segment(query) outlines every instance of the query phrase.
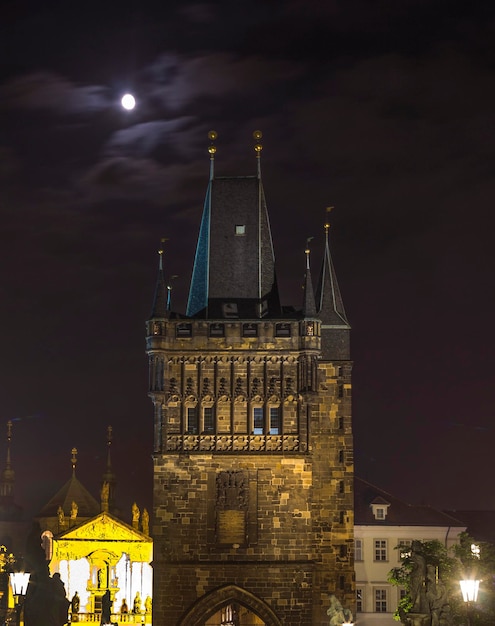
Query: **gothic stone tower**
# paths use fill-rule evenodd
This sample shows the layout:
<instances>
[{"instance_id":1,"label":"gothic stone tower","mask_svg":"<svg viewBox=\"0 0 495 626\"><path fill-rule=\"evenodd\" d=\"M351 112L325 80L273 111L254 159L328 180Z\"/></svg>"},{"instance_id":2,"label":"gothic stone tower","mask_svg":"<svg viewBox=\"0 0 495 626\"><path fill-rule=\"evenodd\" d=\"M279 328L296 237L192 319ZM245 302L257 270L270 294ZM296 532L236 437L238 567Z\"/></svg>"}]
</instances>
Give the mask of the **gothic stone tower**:
<instances>
[{"instance_id":1,"label":"gothic stone tower","mask_svg":"<svg viewBox=\"0 0 495 626\"><path fill-rule=\"evenodd\" d=\"M150 370L150 394L154 407L154 568L153 621L156 626L201 626L211 624L265 624L269 626L328 626L330 597L333 593L349 609L354 605L352 542L353 516L353 463L350 392L349 328L330 256L328 226L319 285L314 294L307 252L303 309L281 307L278 294L272 240L260 172L261 132L256 131L257 176L223 178L214 175L215 133L210 132L210 176L198 240L186 316L173 313L160 253L160 266L152 314L147 324L147 348Z\"/></svg>"}]
</instances>

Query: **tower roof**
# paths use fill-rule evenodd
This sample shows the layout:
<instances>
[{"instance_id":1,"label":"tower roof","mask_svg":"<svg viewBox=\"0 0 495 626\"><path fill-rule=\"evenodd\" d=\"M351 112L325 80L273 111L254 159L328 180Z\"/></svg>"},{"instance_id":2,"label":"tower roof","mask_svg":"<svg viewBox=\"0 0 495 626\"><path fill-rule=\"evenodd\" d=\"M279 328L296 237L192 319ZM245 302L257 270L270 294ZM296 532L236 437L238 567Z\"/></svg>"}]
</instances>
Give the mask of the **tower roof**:
<instances>
[{"instance_id":1,"label":"tower roof","mask_svg":"<svg viewBox=\"0 0 495 626\"><path fill-rule=\"evenodd\" d=\"M325 247L323 259L316 296L316 304L318 311L318 315L321 320L323 327L344 328L350 329L350 325L347 319L342 298L332 260L329 243L329 224L325 223Z\"/></svg>"},{"instance_id":2,"label":"tower roof","mask_svg":"<svg viewBox=\"0 0 495 626\"><path fill-rule=\"evenodd\" d=\"M0 521L19 520L22 515L22 508L14 502L15 472L12 466L11 459L12 421L7 421L7 445L5 466L1 474L0 481Z\"/></svg>"},{"instance_id":3,"label":"tower roof","mask_svg":"<svg viewBox=\"0 0 495 626\"><path fill-rule=\"evenodd\" d=\"M77 478L75 470L77 461L77 450L73 447L71 460L72 464L72 476L39 512L37 517L56 517L58 509L60 506L66 515L70 514L72 502L77 503L79 517L92 517L96 515L100 512L100 505L96 500L82 484Z\"/></svg>"},{"instance_id":4,"label":"tower roof","mask_svg":"<svg viewBox=\"0 0 495 626\"><path fill-rule=\"evenodd\" d=\"M188 299L187 315L211 318L235 317L254 318L281 315L275 271L275 260L267 208L261 179L259 161L261 132L256 131L255 138L258 142L255 146L258 158L258 168L256 176L221 177L215 176L212 164L210 168L210 179L207 189ZM210 156L214 154L210 145Z\"/></svg>"},{"instance_id":5,"label":"tower roof","mask_svg":"<svg viewBox=\"0 0 495 626\"><path fill-rule=\"evenodd\" d=\"M162 247L159 251L159 265L154 296L152 309L150 319L157 318L165 318L169 316L168 308L167 287L163 270L163 250Z\"/></svg>"},{"instance_id":6,"label":"tower roof","mask_svg":"<svg viewBox=\"0 0 495 626\"><path fill-rule=\"evenodd\" d=\"M310 239L308 239L305 251L306 257L306 263L305 278L304 289L303 312L304 317L308 317L313 318L317 315L315 299L311 274L310 265L310 254L309 243Z\"/></svg>"}]
</instances>

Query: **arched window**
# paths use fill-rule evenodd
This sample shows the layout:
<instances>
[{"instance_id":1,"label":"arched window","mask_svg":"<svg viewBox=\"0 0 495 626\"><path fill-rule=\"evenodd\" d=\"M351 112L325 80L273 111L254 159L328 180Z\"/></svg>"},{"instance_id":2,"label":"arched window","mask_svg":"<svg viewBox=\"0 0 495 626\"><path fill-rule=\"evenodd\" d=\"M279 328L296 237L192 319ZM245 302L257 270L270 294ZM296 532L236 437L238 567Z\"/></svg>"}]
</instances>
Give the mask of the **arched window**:
<instances>
[{"instance_id":1,"label":"arched window","mask_svg":"<svg viewBox=\"0 0 495 626\"><path fill-rule=\"evenodd\" d=\"M51 561L53 550L53 535L51 531L47 530L42 533L41 538L41 545L45 552L45 557L47 561Z\"/></svg>"}]
</instances>

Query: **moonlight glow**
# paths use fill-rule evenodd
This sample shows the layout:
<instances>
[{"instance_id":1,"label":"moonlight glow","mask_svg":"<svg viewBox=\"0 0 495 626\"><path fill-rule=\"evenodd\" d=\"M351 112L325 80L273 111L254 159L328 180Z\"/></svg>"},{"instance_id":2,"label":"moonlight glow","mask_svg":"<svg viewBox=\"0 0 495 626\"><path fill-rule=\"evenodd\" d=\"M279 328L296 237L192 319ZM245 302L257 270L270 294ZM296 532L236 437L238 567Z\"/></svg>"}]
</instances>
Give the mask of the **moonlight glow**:
<instances>
[{"instance_id":1,"label":"moonlight glow","mask_svg":"<svg viewBox=\"0 0 495 626\"><path fill-rule=\"evenodd\" d=\"M122 97L121 102L123 108L127 110L131 110L135 108L136 102L134 96L131 94L127 93Z\"/></svg>"}]
</instances>

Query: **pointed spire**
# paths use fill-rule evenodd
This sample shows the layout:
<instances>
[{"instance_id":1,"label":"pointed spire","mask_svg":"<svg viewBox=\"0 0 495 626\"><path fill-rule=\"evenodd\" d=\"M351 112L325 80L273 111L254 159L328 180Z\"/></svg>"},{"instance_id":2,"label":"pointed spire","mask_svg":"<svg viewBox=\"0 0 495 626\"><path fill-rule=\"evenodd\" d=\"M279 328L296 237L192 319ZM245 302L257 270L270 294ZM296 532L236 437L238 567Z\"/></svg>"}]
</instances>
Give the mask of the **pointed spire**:
<instances>
[{"instance_id":1,"label":"pointed spire","mask_svg":"<svg viewBox=\"0 0 495 626\"><path fill-rule=\"evenodd\" d=\"M11 451L12 429L12 421L7 421L7 440L6 463L1 476L0 489L0 495L3 497L13 497L15 477L15 473L11 465Z\"/></svg>"},{"instance_id":2,"label":"pointed spire","mask_svg":"<svg viewBox=\"0 0 495 626\"><path fill-rule=\"evenodd\" d=\"M218 136L216 131L212 130L208 132L208 137L210 140L210 146L208 147L208 151L210 155L210 181L212 181L214 177L214 161L217 148L214 143Z\"/></svg>"},{"instance_id":3,"label":"pointed spire","mask_svg":"<svg viewBox=\"0 0 495 626\"><path fill-rule=\"evenodd\" d=\"M259 130L255 130L253 133L253 137L255 141L254 149L256 153L257 159L257 175L258 179L261 179L261 152L263 148L261 142L262 136L262 132Z\"/></svg>"},{"instance_id":4,"label":"pointed spire","mask_svg":"<svg viewBox=\"0 0 495 626\"><path fill-rule=\"evenodd\" d=\"M346 315L330 252L329 239L330 222L328 216L324 225L325 233L325 248L316 297L318 313L323 325L335 327L345 327L350 328ZM333 207L326 208L327 214L331 211Z\"/></svg>"},{"instance_id":5,"label":"pointed spire","mask_svg":"<svg viewBox=\"0 0 495 626\"><path fill-rule=\"evenodd\" d=\"M162 237L160 249L158 250L159 262L158 274L150 319L157 318L168 318L169 295L163 272L163 244L168 240Z\"/></svg>"},{"instance_id":6,"label":"pointed spire","mask_svg":"<svg viewBox=\"0 0 495 626\"><path fill-rule=\"evenodd\" d=\"M101 503L102 511L113 511L115 500L116 476L113 471L111 459L111 448L113 436L113 428L109 425L107 428L107 436L106 440L107 450L107 463L106 470L102 476L101 499Z\"/></svg>"},{"instance_id":7,"label":"pointed spire","mask_svg":"<svg viewBox=\"0 0 495 626\"><path fill-rule=\"evenodd\" d=\"M305 280L304 287L303 314L305 318L312 318L316 317L316 306L310 267L310 251L309 244L313 237L309 237L306 242L306 247L305 251L306 259Z\"/></svg>"},{"instance_id":8,"label":"pointed spire","mask_svg":"<svg viewBox=\"0 0 495 626\"><path fill-rule=\"evenodd\" d=\"M73 447L71 451L71 458L72 472L72 476L75 477L75 474L77 462L77 448Z\"/></svg>"},{"instance_id":9,"label":"pointed spire","mask_svg":"<svg viewBox=\"0 0 495 626\"><path fill-rule=\"evenodd\" d=\"M172 281L179 277L177 276L179 275L173 275L168 279L166 287L167 291L167 299L166 308L167 312L170 312L171 308L171 297L173 285L172 287Z\"/></svg>"}]
</instances>

